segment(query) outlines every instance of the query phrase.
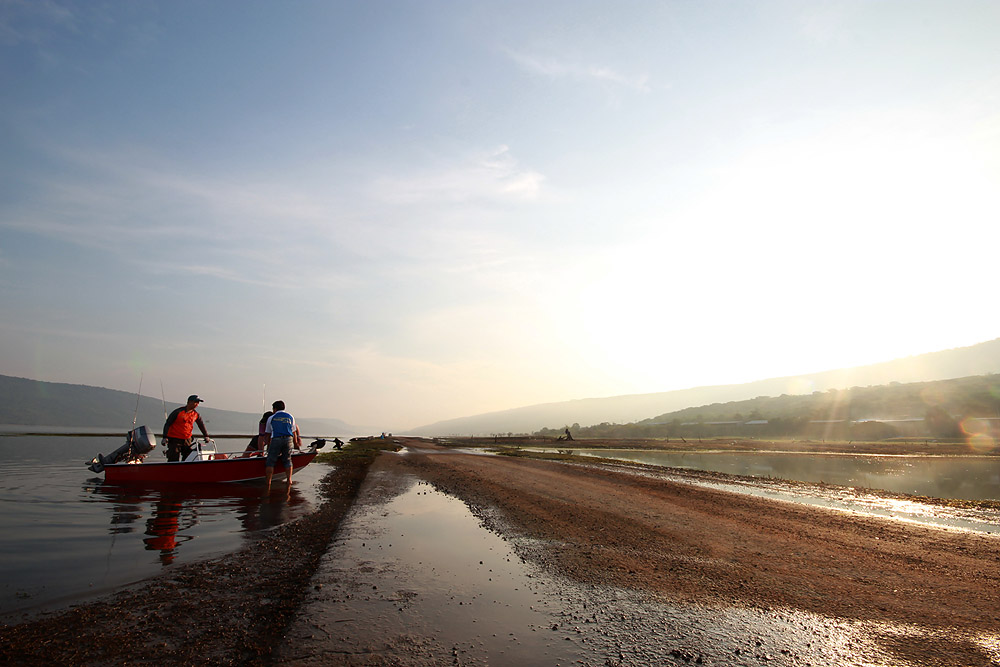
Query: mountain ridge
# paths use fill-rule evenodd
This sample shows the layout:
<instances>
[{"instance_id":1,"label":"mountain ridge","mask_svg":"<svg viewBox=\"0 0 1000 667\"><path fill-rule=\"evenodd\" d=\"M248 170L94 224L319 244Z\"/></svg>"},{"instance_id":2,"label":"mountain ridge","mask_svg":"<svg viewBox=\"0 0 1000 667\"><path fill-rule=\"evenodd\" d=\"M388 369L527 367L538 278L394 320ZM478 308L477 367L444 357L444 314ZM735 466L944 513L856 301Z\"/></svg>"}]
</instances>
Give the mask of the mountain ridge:
<instances>
[{"instance_id":1,"label":"mountain ridge","mask_svg":"<svg viewBox=\"0 0 1000 667\"><path fill-rule=\"evenodd\" d=\"M133 394L124 391L88 385L52 382L0 375L0 424L39 427L97 427L126 432L133 424L146 425L158 436L165 419L164 413L178 407L178 403L165 403L162 399ZM261 412L248 413L207 407L203 405L199 409L210 435L225 434L255 434ZM355 435L362 433L359 428L337 419L329 418L297 418L300 429L306 436Z\"/></svg>"},{"instance_id":2,"label":"mountain ridge","mask_svg":"<svg viewBox=\"0 0 1000 667\"><path fill-rule=\"evenodd\" d=\"M941 380L1000 372L1000 338L973 345L921 354L868 365L726 385L715 385L644 394L633 394L545 403L441 421L405 431L415 435L485 435L510 432L523 433L575 424L626 423L642 420L694 406L786 394L799 394L861 386Z\"/></svg>"}]
</instances>

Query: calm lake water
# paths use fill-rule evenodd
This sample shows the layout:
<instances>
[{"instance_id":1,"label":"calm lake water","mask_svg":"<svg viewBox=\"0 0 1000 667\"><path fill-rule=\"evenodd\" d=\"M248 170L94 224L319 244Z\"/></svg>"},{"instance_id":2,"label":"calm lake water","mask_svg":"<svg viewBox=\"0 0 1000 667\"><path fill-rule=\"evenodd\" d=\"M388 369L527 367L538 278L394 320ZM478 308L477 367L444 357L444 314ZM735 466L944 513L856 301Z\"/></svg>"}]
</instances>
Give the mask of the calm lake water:
<instances>
[{"instance_id":1,"label":"calm lake water","mask_svg":"<svg viewBox=\"0 0 1000 667\"><path fill-rule=\"evenodd\" d=\"M25 613L57 607L142 580L174 564L212 557L237 550L248 536L311 513L319 503L316 482L330 470L328 466L315 463L296 473L290 498L281 493L262 498L262 484L234 484L179 488L175 485L147 488L109 486L83 464L99 452L108 454L123 443L125 437L36 436L0 436L0 616L10 622ZM219 450L242 449L243 440L219 440Z\"/></svg>"},{"instance_id":2,"label":"calm lake water","mask_svg":"<svg viewBox=\"0 0 1000 667\"><path fill-rule=\"evenodd\" d=\"M737 475L749 475L815 483L824 483L951 499L984 500L1000 500L1000 456L874 456L754 452L679 452L609 449L575 449L577 455L611 458L667 467L712 471Z\"/></svg>"}]
</instances>

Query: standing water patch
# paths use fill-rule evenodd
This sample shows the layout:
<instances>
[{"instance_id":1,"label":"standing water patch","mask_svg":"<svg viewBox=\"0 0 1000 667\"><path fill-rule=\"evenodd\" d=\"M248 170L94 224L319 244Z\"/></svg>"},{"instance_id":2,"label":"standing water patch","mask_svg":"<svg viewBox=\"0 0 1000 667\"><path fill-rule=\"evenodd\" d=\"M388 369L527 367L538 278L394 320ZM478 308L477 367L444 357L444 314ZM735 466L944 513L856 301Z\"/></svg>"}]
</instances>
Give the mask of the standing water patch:
<instances>
[{"instance_id":1,"label":"standing water patch","mask_svg":"<svg viewBox=\"0 0 1000 667\"><path fill-rule=\"evenodd\" d=\"M356 505L313 579L309 593L276 657L276 664L314 665L431 664L601 665L748 664L838 666L894 664L873 639L888 630L796 611L666 604L639 592L576 583L547 573L518 557L516 545L487 530L462 502L411 476L387 472L372 472ZM906 628L892 628L893 633L907 635ZM386 500L386 487L398 494Z\"/></svg>"}]
</instances>

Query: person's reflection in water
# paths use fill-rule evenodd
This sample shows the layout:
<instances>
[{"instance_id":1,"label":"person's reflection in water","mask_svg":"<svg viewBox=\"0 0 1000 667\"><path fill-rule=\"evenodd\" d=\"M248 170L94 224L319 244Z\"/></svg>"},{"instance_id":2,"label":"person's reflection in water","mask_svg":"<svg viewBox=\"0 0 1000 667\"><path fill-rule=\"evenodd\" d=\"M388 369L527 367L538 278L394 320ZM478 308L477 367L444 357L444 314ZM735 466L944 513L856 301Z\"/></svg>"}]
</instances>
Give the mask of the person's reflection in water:
<instances>
[{"instance_id":1,"label":"person's reflection in water","mask_svg":"<svg viewBox=\"0 0 1000 667\"><path fill-rule=\"evenodd\" d=\"M241 524L243 534L250 533L263 528L260 518L260 511L261 499L258 493L251 495L242 495L239 500L239 507L237 511L237 516Z\"/></svg>"},{"instance_id":2,"label":"person's reflection in water","mask_svg":"<svg viewBox=\"0 0 1000 667\"><path fill-rule=\"evenodd\" d=\"M308 500L297 488L293 486L288 496L262 497L258 495L242 497L238 514L245 535L257 531L270 529L304 514L308 509ZM303 503L307 505L300 508Z\"/></svg>"},{"instance_id":3,"label":"person's reflection in water","mask_svg":"<svg viewBox=\"0 0 1000 667\"><path fill-rule=\"evenodd\" d=\"M160 550L160 560L163 565L169 565L175 560L177 553L177 534L182 503L176 500L163 498L157 502L153 515L147 522L146 534L151 536L143 540L146 550Z\"/></svg>"}]
</instances>

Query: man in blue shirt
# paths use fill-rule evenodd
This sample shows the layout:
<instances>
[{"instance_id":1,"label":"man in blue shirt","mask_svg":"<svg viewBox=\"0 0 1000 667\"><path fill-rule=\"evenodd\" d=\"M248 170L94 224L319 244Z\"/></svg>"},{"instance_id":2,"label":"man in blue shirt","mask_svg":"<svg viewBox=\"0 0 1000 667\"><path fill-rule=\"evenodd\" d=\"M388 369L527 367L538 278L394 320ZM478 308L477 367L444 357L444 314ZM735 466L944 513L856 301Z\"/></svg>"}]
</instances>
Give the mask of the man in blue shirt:
<instances>
[{"instance_id":1,"label":"man in blue shirt","mask_svg":"<svg viewBox=\"0 0 1000 667\"><path fill-rule=\"evenodd\" d=\"M293 445L297 449L301 449L301 437L293 416L285 410L285 403L279 400L272 404L274 412L267 420L263 437L263 443L266 447L267 454L265 471L266 485L266 493L270 492L271 482L276 462L280 459L285 467L288 490L290 495L293 468L291 458L291 449Z\"/></svg>"}]
</instances>

